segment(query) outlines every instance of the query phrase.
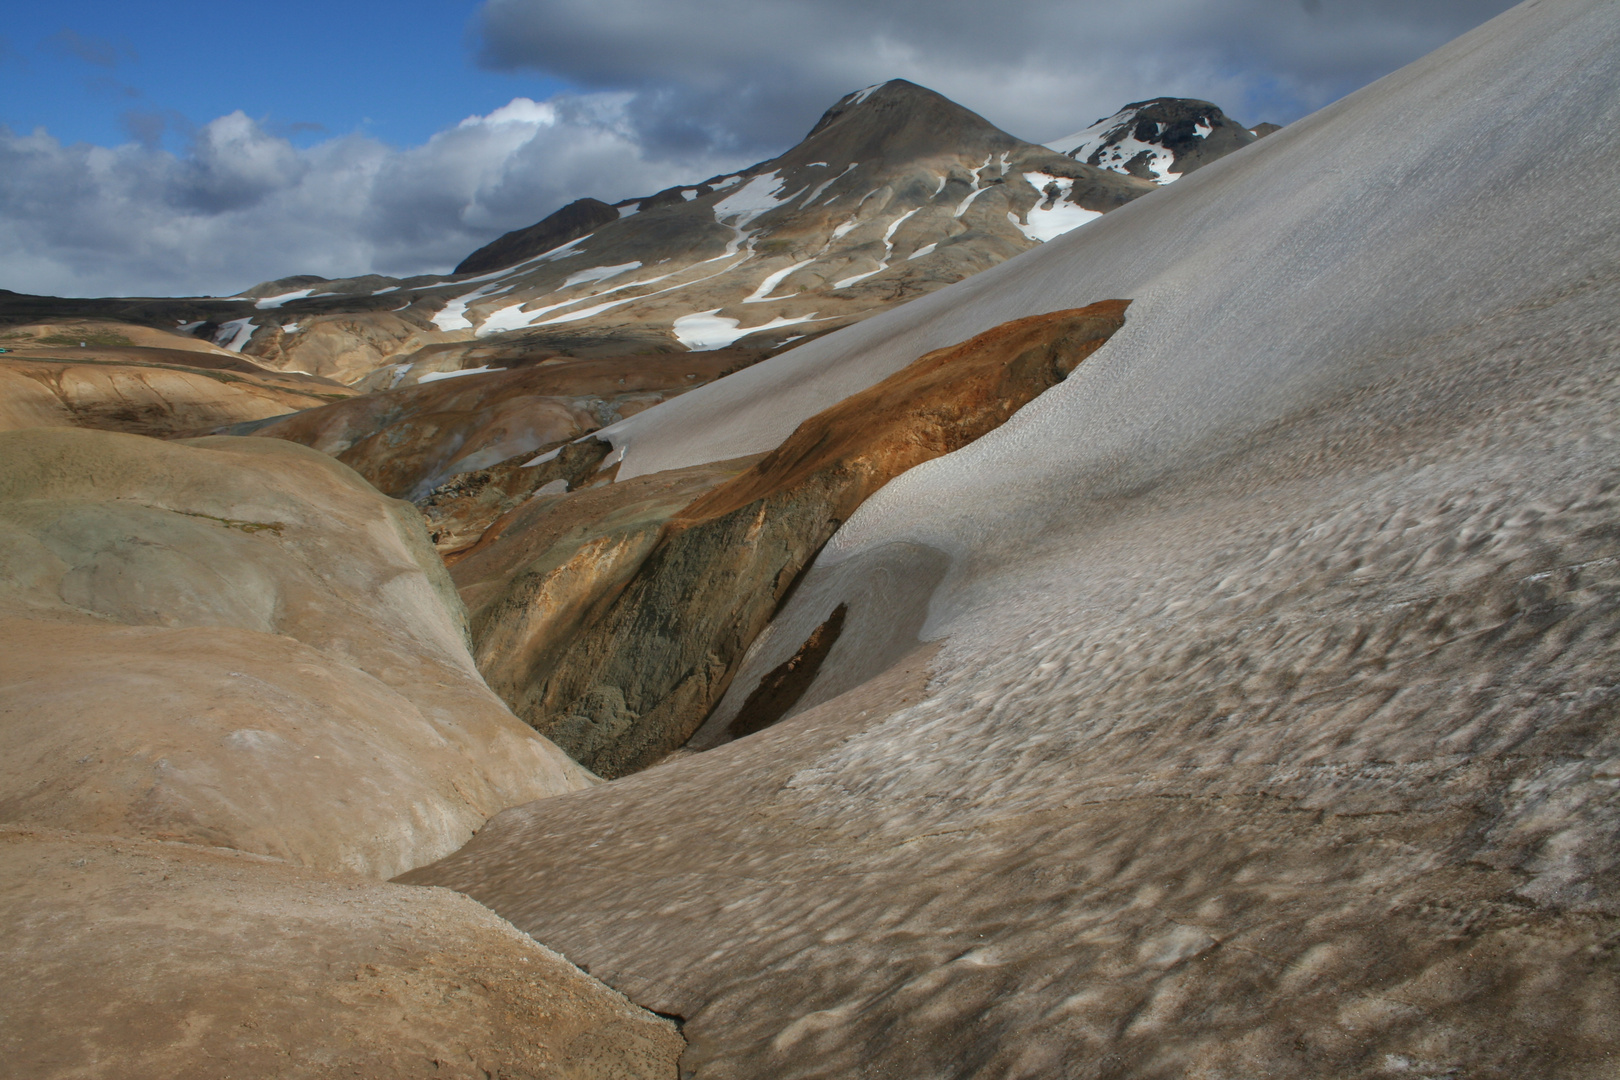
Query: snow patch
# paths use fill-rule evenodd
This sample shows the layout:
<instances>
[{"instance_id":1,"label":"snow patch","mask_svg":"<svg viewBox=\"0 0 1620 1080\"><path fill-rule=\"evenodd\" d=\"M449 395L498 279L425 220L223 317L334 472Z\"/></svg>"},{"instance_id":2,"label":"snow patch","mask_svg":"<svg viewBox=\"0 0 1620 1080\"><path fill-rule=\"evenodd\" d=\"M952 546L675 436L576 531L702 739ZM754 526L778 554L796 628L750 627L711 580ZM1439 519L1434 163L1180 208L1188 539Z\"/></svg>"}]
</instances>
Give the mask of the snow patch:
<instances>
[{"instance_id":1,"label":"snow patch","mask_svg":"<svg viewBox=\"0 0 1620 1080\"><path fill-rule=\"evenodd\" d=\"M472 369L465 369L447 372L432 372L424 374L418 379L418 384L423 384L466 376L483 374L508 369L486 366Z\"/></svg>"},{"instance_id":2,"label":"snow patch","mask_svg":"<svg viewBox=\"0 0 1620 1080\"><path fill-rule=\"evenodd\" d=\"M525 301L498 309L486 317L478 328L476 336L486 336L496 333L527 327L533 318L538 318L540 313L523 311Z\"/></svg>"},{"instance_id":3,"label":"snow patch","mask_svg":"<svg viewBox=\"0 0 1620 1080\"><path fill-rule=\"evenodd\" d=\"M843 172L829 179L816 187L808 197L799 205L801 209L809 206L832 184L857 167L858 163L852 161ZM822 165L826 163L813 163Z\"/></svg>"},{"instance_id":4,"label":"snow patch","mask_svg":"<svg viewBox=\"0 0 1620 1080\"><path fill-rule=\"evenodd\" d=\"M1081 131L1044 145L1078 161L1090 163L1093 156L1098 155L1096 163L1098 167L1121 173L1127 173L1126 167L1131 160L1144 151L1150 155L1146 164L1155 181L1162 185L1178 180L1181 174L1170 171L1174 163L1174 153L1163 146L1138 140L1135 133L1139 110L1125 109ZM1156 138L1163 135L1163 125L1157 125Z\"/></svg>"},{"instance_id":5,"label":"snow patch","mask_svg":"<svg viewBox=\"0 0 1620 1080\"><path fill-rule=\"evenodd\" d=\"M852 107L863 103L878 89L885 84L880 83L863 89L855 93L850 103Z\"/></svg>"},{"instance_id":6,"label":"snow patch","mask_svg":"<svg viewBox=\"0 0 1620 1080\"><path fill-rule=\"evenodd\" d=\"M255 329L251 317L223 322L215 335L215 344L229 351L240 353L251 337Z\"/></svg>"},{"instance_id":7,"label":"snow patch","mask_svg":"<svg viewBox=\"0 0 1620 1080\"><path fill-rule=\"evenodd\" d=\"M932 242L915 251L907 257L907 261L909 261L926 256L936 250L937 246L937 242Z\"/></svg>"},{"instance_id":8,"label":"snow patch","mask_svg":"<svg viewBox=\"0 0 1620 1080\"><path fill-rule=\"evenodd\" d=\"M568 288L578 284L602 280L616 276L641 267L642 263L638 260L630 263L598 267L580 271L569 276L558 288Z\"/></svg>"},{"instance_id":9,"label":"snow patch","mask_svg":"<svg viewBox=\"0 0 1620 1080\"><path fill-rule=\"evenodd\" d=\"M473 325L465 313L468 306L482 297L495 291L494 286L484 286L474 291L452 299L431 320L440 331L471 329Z\"/></svg>"},{"instance_id":10,"label":"snow patch","mask_svg":"<svg viewBox=\"0 0 1620 1080\"><path fill-rule=\"evenodd\" d=\"M1028 238L1043 243L1101 216L1100 212L1088 210L1068 201L1074 182L1072 178L1058 177L1036 171L1022 174L1023 178L1041 195L1040 201L1028 212L1024 221L1020 221L1014 211L1008 211L1008 220Z\"/></svg>"},{"instance_id":11,"label":"snow patch","mask_svg":"<svg viewBox=\"0 0 1620 1080\"><path fill-rule=\"evenodd\" d=\"M991 165L994 156L988 153L985 160L978 168L973 171L973 183L971 192L960 202L952 215L956 218L961 218L974 200L988 188L982 185L981 173Z\"/></svg>"},{"instance_id":12,"label":"snow patch","mask_svg":"<svg viewBox=\"0 0 1620 1080\"><path fill-rule=\"evenodd\" d=\"M741 188L712 206L716 220L737 229L743 228L760 216L778 207L784 201L780 194L785 182L780 172L767 175L756 176Z\"/></svg>"},{"instance_id":13,"label":"snow patch","mask_svg":"<svg viewBox=\"0 0 1620 1080\"><path fill-rule=\"evenodd\" d=\"M314 292L315 288L306 288L301 290L297 290L260 299L256 301L255 308L261 310L276 308L291 300L307 297Z\"/></svg>"},{"instance_id":14,"label":"snow patch","mask_svg":"<svg viewBox=\"0 0 1620 1080\"><path fill-rule=\"evenodd\" d=\"M886 252L875 270L844 279L836 283L834 289L843 288L882 272L888 268L893 252L893 237L901 225L910 217L917 213L920 208L916 208L899 216L889 226L882 237Z\"/></svg>"},{"instance_id":15,"label":"snow patch","mask_svg":"<svg viewBox=\"0 0 1620 1080\"><path fill-rule=\"evenodd\" d=\"M719 316L720 307L707 311L681 316L674 320L673 327L676 338L691 351L710 351L729 346L742 337L769 329L813 321L816 313L792 318L779 317L760 325L744 328L740 327L740 320Z\"/></svg>"},{"instance_id":16,"label":"snow patch","mask_svg":"<svg viewBox=\"0 0 1620 1080\"><path fill-rule=\"evenodd\" d=\"M282 331L289 334L299 332L301 328L299 322L292 322L281 326Z\"/></svg>"},{"instance_id":17,"label":"snow patch","mask_svg":"<svg viewBox=\"0 0 1620 1080\"><path fill-rule=\"evenodd\" d=\"M773 299L769 294L783 280L798 270L813 263L816 259L809 259L791 265L766 277L752 294L744 299L742 303L757 303Z\"/></svg>"},{"instance_id":18,"label":"snow patch","mask_svg":"<svg viewBox=\"0 0 1620 1080\"><path fill-rule=\"evenodd\" d=\"M523 463L520 467L526 468L537 466L555 459L559 456L563 447L560 446Z\"/></svg>"}]
</instances>

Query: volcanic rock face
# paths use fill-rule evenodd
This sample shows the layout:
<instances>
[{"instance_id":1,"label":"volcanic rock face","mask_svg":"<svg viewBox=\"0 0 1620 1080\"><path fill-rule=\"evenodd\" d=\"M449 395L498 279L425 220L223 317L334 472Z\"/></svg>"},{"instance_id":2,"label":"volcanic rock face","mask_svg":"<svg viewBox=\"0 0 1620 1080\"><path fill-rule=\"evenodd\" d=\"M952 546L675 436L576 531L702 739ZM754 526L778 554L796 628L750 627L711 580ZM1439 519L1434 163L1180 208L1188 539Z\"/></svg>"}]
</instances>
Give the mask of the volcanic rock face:
<instances>
[{"instance_id":1,"label":"volcanic rock face","mask_svg":"<svg viewBox=\"0 0 1620 1080\"><path fill-rule=\"evenodd\" d=\"M1119 112L1082 131L1047 144L1049 148L1084 163L1159 183L1168 183L1261 138L1261 128L1250 130L1231 120L1213 103L1190 99L1160 98L1128 105ZM1270 131L1280 130L1277 125L1260 125Z\"/></svg>"},{"instance_id":2,"label":"volcanic rock face","mask_svg":"<svg viewBox=\"0 0 1620 1080\"><path fill-rule=\"evenodd\" d=\"M555 627L544 637L509 633L485 620L476 621L480 666L524 718L599 775L614 777L646 767L686 743L724 692L736 664L815 553L868 496L905 470L968 444L1001 424L1030 399L1060 381L1122 325L1125 302L1111 301L1008 323L956 347L931 352L889 379L804 422L785 443L742 474L690 502L653 539L643 532L628 550L621 539L613 547L620 566L641 565L622 587L614 576L596 585L612 605L590 625ZM524 670L516 695L493 670ZM538 648L557 657L547 665L529 659ZM513 643L503 649L493 644L498 634Z\"/></svg>"},{"instance_id":3,"label":"volcanic rock face","mask_svg":"<svg viewBox=\"0 0 1620 1080\"><path fill-rule=\"evenodd\" d=\"M305 448L270 440L205 439L176 444L96 431L49 430L0 433L0 541L1 682L6 720L0 727L0 821L233 847L311 866L386 877L451 851L500 807L589 785L589 776L511 716L479 679L469 657L457 600L410 507L380 498L346 467Z\"/></svg>"},{"instance_id":4,"label":"volcanic rock face","mask_svg":"<svg viewBox=\"0 0 1620 1080\"><path fill-rule=\"evenodd\" d=\"M125 1080L262 1080L346 1075L398 1078L530 1077L548 1080L663 1080L674 1075L683 1041L672 1023L642 1011L472 901L456 894L315 872L238 852L0 826L0 957L8 976L0 985L0 1050L10 1076L73 1076Z\"/></svg>"},{"instance_id":5,"label":"volcanic rock face","mask_svg":"<svg viewBox=\"0 0 1620 1080\"><path fill-rule=\"evenodd\" d=\"M1613 847L1620 722L1613 676L1620 630L1620 380L1620 210L1612 194L1620 123L1620 9L1596 0L1543 0L1518 7L1422 61L1132 206L980 276L789 352L603 431L623 454L616 485L776 448L807 419L939 348L1020 317L1131 296L1130 322L1068 380L962 451L909 469L872 496L830 541L734 690L745 701L844 607L842 624L802 702L840 676L840 656L897 652L898 633L861 613L900 596L902 621L938 647L761 731L598 788L497 817L459 854L408 878L461 888L652 1008L686 1016L684 1070L698 1077L1608 1076L1620 1047L1620 881ZM1437 157L1435 130L1490 133Z\"/></svg>"}]
</instances>

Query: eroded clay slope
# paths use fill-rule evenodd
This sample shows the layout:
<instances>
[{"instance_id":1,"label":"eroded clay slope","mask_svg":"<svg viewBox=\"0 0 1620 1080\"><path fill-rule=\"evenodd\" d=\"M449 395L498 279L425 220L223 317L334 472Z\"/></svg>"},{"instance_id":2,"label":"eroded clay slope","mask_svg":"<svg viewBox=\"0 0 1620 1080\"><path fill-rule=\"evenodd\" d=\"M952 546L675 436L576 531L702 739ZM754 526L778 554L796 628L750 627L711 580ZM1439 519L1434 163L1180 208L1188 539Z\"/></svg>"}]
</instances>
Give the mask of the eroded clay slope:
<instances>
[{"instance_id":1,"label":"eroded clay slope","mask_svg":"<svg viewBox=\"0 0 1620 1080\"><path fill-rule=\"evenodd\" d=\"M388 876L451 851L502 807L586 786L589 775L511 715L480 679L469 655L459 604L411 506L383 498L346 467L312 450L275 440L213 438L177 443L103 432L57 429L0 433L0 698L0 821L240 848L310 866Z\"/></svg>"},{"instance_id":2,"label":"eroded clay slope","mask_svg":"<svg viewBox=\"0 0 1620 1080\"><path fill-rule=\"evenodd\" d=\"M239 356L185 335L123 323L82 320L68 323L26 324L0 330L0 430L50 426L73 426L163 436L258 419L321 406L354 394L345 386L307 375L267 370Z\"/></svg>"},{"instance_id":3,"label":"eroded clay slope","mask_svg":"<svg viewBox=\"0 0 1620 1080\"><path fill-rule=\"evenodd\" d=\"M467 898L443 890L413 888L312 871L219 849L0 826L0 957L8 976L0 985L0 1052L7 1075L105 1080L298 1080L344 1076L478 1080L493 1076L545 1080L668 1080L684 1044L673 1023L648 1014Z\"/></svg>"},{"instance_id":4,"label":"eroded clay slope","mask_svg":"<svg viewBox=\"0 0 1620 1080\"><path fill-rule=\"evenodd\" d=\"M1609 179L1620 165L1620 9L1594 0L1541 0L1518 7L1416 64L1152 196L1024 257L628 420L615 431L625 478L773 448L807 417L902 368L913 357L1011 319L1112 296L1133 296L1129 323L1071 378L969 448L908 470L866 502L827 546L753 671L775 672L845 605L842 627L812 683L837 677L839 648L894 653L897 636L860 611L894 595L932 643L931 678L888 672L762 731L593 790L499 816L459 854L410 877L464 889L654 1008L684 1015L693 1077L1182 1077L1610 1076L1620 1049L1620 867L1615 858L1620 721L1614 684L1620 628L1620 207ZM1437 152L1434 131L1474 133Z\"/></svg>"}]
</instances>

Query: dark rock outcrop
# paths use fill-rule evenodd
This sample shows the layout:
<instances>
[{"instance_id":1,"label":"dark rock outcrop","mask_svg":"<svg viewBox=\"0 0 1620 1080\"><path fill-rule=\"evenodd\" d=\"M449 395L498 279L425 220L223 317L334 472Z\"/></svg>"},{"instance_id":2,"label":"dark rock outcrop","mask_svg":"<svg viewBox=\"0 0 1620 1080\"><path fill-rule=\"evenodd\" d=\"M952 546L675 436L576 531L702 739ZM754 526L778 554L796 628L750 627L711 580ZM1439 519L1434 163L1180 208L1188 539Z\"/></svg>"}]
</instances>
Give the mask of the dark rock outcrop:
<instances>
[{"instance_id":1,"label":"dark rock outcrop","mask_svg":"<svg viewBox=\"0 0 1620 1080\"><path fill-rule=\"evenodd\" d=\"M507 233L469 255L453 270L453 275L478 274L512 266L586 235L598 228L619 218L619 212L607 203L588 197L572 202L533 225Z\"/></svg>"},{"instance_id":2,"label":"dark rock outcrop","mask_svg":"<svg viewBox=\"0 0 1620 1080\"><path fill-rule=\"evenodd\" d=\"M1097 167L1160 182L1189 173L1256 140L1262 133L1246 128L1229 118L1219 107L1208 101L1165 97L1127 104L1121 111L1078 133L1046 145L1072 158Z\"/></svg>"},{"instance_id":3,"label":"dark rock outcrop","mask_svg":"<svg viewBox=\"0 0 1620 1080\"><path fill-rule=\"evenodd\" d=\"M711 381L758 358L760 354L731 349L693 356L677 354L580 360L558 358L535 364L462 376L446 372L434 380L362 396L328 406L227 429L219 433L278 438L307 445L340 459L386 494L417 501L462 476L497 466L517 466L538 454ZM537 473L507 470L499 487L509 495L525 496L534 488L523 486ZM478 538L474 535L440 551L455 550ZM492 518L480 513L471 517L487 525ZM538 484L565 474L546 475ZM465 485L452 495L470 493Z\"/></svg>"}]
</instances>

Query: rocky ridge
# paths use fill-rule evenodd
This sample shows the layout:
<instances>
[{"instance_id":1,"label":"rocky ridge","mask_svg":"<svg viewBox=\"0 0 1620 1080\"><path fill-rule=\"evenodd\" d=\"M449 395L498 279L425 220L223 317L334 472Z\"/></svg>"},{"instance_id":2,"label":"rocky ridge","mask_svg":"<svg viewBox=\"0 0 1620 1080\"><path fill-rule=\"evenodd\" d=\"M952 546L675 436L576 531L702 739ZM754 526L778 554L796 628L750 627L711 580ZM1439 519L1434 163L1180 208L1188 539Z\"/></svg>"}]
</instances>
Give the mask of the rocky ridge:
<instances>
[{"instance_id":1,"label":"rocky ridge","mask_svg":"<svg viewBox=\"0 0 1620 1080\"><path fill-rule=\"evenodd\" d=\"M433 333L411 339L418 350L431 340L473 342L493 338L534 354L568 347L582 335L625 352L677 349L702 351L741 341L762 348L842 325L995 264L1152 190L1151 182L1082 164L1007 134L959 105L902 79L849 94L830 108L799 146L748 169L610 206L584 199L475 253L459 267L479 274L381 289L404 303L397 317L429 320ZM303 278L259 285L245 295L293 314L323 294L349 288L342 281L298 288ZM244 347L274 366L299 364L303 342L268 329L255 331ZM453 369L463 352L450 347L412 360L408 373Z\"/></svg>"}]
</instances>

